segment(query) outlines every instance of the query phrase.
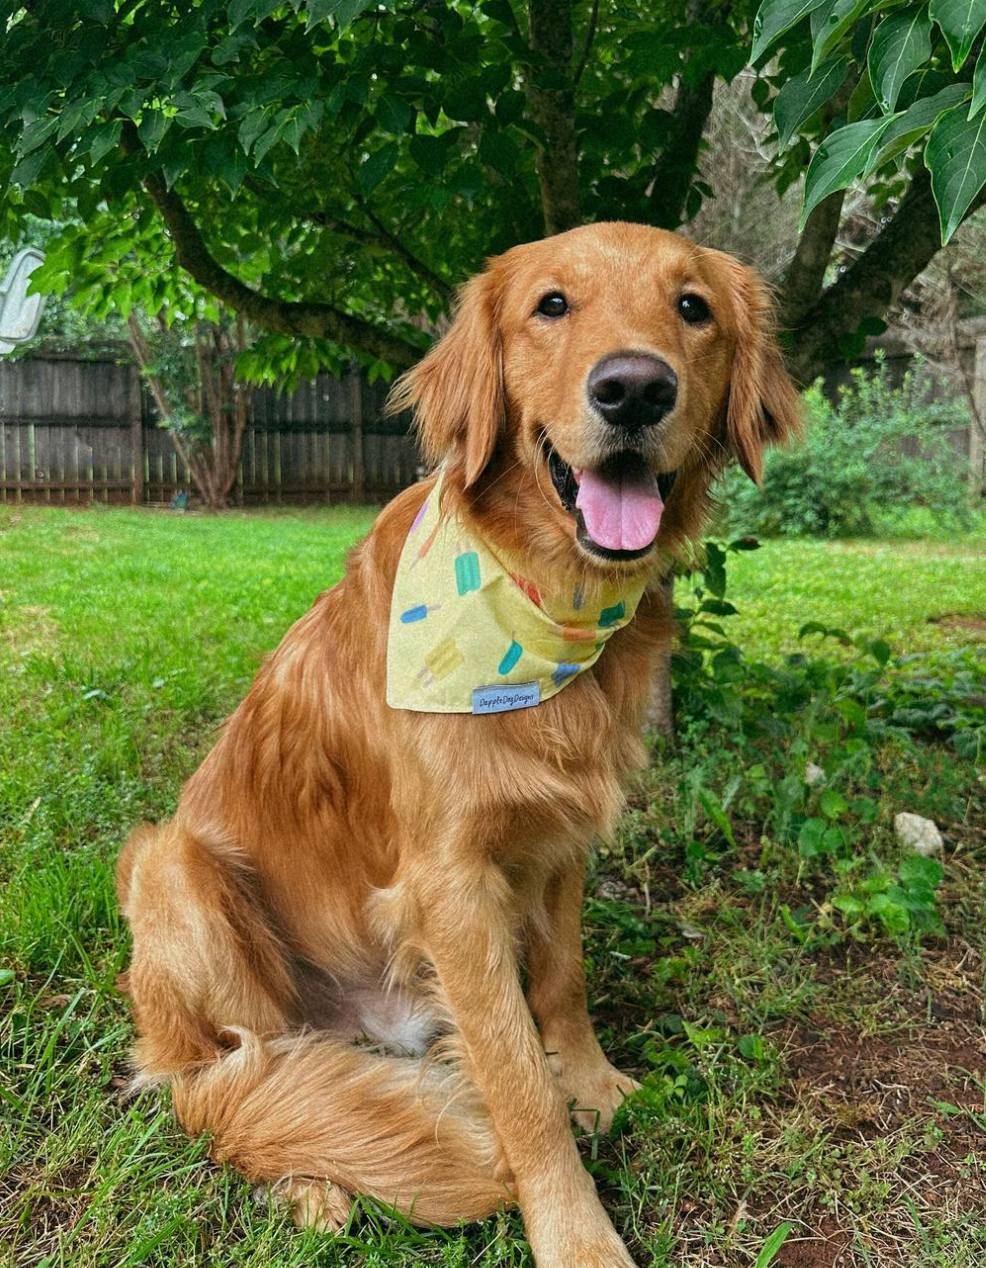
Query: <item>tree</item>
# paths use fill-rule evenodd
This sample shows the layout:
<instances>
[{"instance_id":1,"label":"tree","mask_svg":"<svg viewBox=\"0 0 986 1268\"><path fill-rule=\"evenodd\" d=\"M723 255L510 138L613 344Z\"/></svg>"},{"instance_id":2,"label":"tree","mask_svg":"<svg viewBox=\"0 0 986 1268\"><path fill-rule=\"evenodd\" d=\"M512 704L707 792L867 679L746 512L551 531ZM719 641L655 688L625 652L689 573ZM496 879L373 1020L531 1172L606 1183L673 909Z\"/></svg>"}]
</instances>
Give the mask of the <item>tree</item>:
<instances>
[{"instance_id":1,"label":"tree","mask_svg":"<svg viewBox=\"0 0 986 1268\"><path fill-rule=\"evenodd\" d=\"M16 239L25 214L67 221L41 281L54 291L70 287L97 310L141 308L152 314L175 302L182 285L173 260L195 284L266 332L243 361L251 375L309 374L358 354L366 364L388 373L412 364L449 308L455 285L493 251L585 220L628 217L676 229L714 193L699 169L717 81L732 81L748 61L755 15L745 0L666 0L631 7L604 0L485 0L479 4L420 0L39 0L30 6L1 0L5 46L0 64L0 177L9 187L0 232ZM871 9L869 0L766 0L756 24L754 56L774 59L753 83L753 101L776 120L781 147L763 166L781 193L800 178L814 145L807 183L809 215L781 279L782 311L791 331L791 368L806 382L869 334L934 255L941 241L936 191L948 231L981 204L986 165L986 75L973 71L984 0ZM844 186L863 176L882 219L876 234L837 250ZM956 189L954 146L966 156Z\"/></svg>"},{"instance_id":2,"label":"tree","mask_svg":"<svg viewBox=\"0 0 986 1268\"><path fill-rule=\"evenodd\" d=\"M173 326L161 321L155 331L146 330L136 312L131 311L128 323L131 346L142 375L150 387L164 427L171 433L175 446L205 506L216 512L224 508L235 481L241 455L243 438L250 411L252 387L237 376L237 363L248 348L246 323L241 313L233 319L220 312L211 320L199 319Z\"/></svg>"}]
</instances>

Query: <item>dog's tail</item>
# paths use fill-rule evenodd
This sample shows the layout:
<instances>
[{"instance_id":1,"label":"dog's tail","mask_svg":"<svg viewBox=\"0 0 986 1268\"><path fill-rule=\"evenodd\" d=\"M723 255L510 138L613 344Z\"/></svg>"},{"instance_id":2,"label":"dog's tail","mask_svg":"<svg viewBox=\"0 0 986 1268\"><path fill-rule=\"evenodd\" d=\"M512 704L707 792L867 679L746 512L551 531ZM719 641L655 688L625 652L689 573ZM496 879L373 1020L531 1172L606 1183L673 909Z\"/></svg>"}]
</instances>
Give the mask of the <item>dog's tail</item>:
<instances>
[{"instance_id":1,"label":"dog's tail","mask_svg":"<svg viewBox=\"0 0 986 1268\"><path fill-rule=\"evenodd\" d=\"M423 1223L443 1224L486 1216L511 1197L489 1116L476 1089L449 1065L384 1056L333 1035L299 1027L300 1004L287 950L265 916L249 870L219 837L171 823L159 826L143 825L133 832L120 858L117 879L121 906L134 931L134 955L119 985L131 995L140 1035L136 1048L137 1086L170 1081L178 1117L190 1133L211 1132L213 1157L233 1164L253 1181L271 1183L294 1203L296 1216L315 1205L315 1218L322 1220L326 1185L378 1198Z\"/></svg>"},{"instance_id":2,"label":"dog's tail","mask_svg":"<svg viewBox=\"0 0 986 1268\"><path fill-rule=\"evenodd\" d=\"M253 1181L275 1182L284 1178L326 1180L346 1190L375 1197L401 1210L417 1223L440 1225L485 1217L512 1198L493 1129L474 1089L447 1066L379 1055L328 1035L310 1032L268 1040L239 1030L239 1047L206 1065L173 1078L174 1105L182 1123L191 1133L212 1132L214 1159L230 1163Z\"/></svg>"}]
</instances>

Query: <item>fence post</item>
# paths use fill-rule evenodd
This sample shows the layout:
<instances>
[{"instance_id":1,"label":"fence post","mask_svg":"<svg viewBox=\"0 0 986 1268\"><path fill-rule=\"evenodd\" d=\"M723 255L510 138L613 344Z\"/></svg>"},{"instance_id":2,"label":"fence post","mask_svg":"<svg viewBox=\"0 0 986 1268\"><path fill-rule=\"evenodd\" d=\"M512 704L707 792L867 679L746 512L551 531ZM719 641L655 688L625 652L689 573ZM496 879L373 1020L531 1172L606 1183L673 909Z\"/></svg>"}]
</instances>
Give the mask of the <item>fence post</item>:
<instances>
[{"instance_id":1,"label":"fence post","mask_svg":"<svg viewBox=\"0 0 986 1268\"><path fill-rule=\"evenodd\" d=\"M986 440L983 430L986 426L986 336L979 336L975 343L974 382L974 415L970 421L969 457L970 461L969 478L971 495L975 498L981 497L986 490Z\"/></svg>"},{"instance_id":2,"label":"fence post","mask_svg":"<svg viewBox=\"0 0 986 1268\"><path fill-rule=\"evenodd\" d=\"M350 400L350 408L352 416L352 457L353 477L351 501L356 504L361 504L365 498L365 474L363 444L362 378L358 361L354 358L350 363L349 372Z\"/></svg>"},{"instance_id":3,"label":"fence post","mask_svg":"<svg viewBox=\"0 0 986 1268\"><path fill-rule=\"evenodd\" d=\"M128 409L131 427L131 454L133 471L131 497L132 505L143 505L144 492L143 469L144 448L143 443L142 389L140 368L132 364L128 394Z\"/></svg>"}]
</instances>

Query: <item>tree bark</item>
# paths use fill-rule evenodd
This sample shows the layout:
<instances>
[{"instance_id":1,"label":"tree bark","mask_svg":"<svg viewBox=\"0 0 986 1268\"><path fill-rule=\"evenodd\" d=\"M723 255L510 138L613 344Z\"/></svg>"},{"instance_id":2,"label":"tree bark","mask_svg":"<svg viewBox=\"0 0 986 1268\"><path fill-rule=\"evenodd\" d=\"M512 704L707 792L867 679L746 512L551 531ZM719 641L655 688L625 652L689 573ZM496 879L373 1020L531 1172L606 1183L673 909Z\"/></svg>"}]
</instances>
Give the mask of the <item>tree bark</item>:
<instances>
[{"instance_id":1,"label":"tree bark","mask_svg":"<svg viewBox=\"0 0 986 1268\"><path fill-rule=\"evenodd\" d=\"M577 141L575 122L575 79L573 74L574 32L571 0L530 0L528 8L530 49L534 55L533 64L526 68L527 92L532 118L544 135L544 143L537 149L536 164L542 199L545 232L549 235L565 231L581 224Z\"/></svg>"},{"instance_id":2,"label":"tree bark","mask_svg":"<svg viewBox=\"0 0 986 1268\"><path fill-rule=\"evenodd\" d=\"M679 76L672 112L672 134L655 166L649 192L651 222L658 227L674 231L681 225L686 215L688 194L698 165L698 157L705 128L713 106L716 73L710 70L693 82L683 69ZM708 0L689 0L686 11L690 25L702 25L709 21L716 6Z\"/></svg>"},{"instance_id":3,"label":"tree bark","mask_svg":"<svg viewBox=\"0 0 986 1268\"><path fill-rule=\"evenodd\" d=\"M789 329L797 327L807 312L820 296L840 225L845 195L845 190L831 194L815 207L810 216L786 271L782 284L780 318L782 326Z\"/></svg>"},{"instance_id":4,"label":"tree bark","mask_svg":"<svg viewBox=\"0 0 986 1268\"><path fill-rule=\"evenodd\" d=\"M852 265L805 312L794 327L787 360L790 371L799 383L809 384L830 365L843 359L839 341L857 332L861 321L866 317L883 318L905 290L932 260L941 246L939 218L926 169L917 171L894 216ZM986 203L986 188L971 205L968 216Z\"/></svg>"},{"instance_id":5,"label":"tree bark","mask_svg":"<svg viewBox=\"0 0 986 1268\"><path fill-rule=\"evenodd\" d=\"M669 741L673 740L675 732L673 705L673 689L671 672L672 654L670 649L659 654L655 665L651 703L645 715L645 729L654 733ZM661 580L662 602L666 604L669 620L673 611L674 574Z\"/></svg>"}]
</instances>

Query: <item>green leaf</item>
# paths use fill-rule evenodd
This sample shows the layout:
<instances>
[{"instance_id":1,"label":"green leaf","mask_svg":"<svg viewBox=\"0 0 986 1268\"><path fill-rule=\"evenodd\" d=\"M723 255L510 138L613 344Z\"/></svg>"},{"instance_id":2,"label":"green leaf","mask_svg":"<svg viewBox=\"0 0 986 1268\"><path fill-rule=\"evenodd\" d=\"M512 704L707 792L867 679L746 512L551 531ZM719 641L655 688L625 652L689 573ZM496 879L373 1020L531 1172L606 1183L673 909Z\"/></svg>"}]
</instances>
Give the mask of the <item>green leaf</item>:
<instances>
[{"instance_id":1,"label":"green leaf","mask_svg":"<svg viewBox=\"0 0 986 1268\"><path fill-rule=\"evenodd\" d=\"M341 30L352 23L365 9L369 8L373 0L308 0L306 7L308 29L329 18L334 18Z\"/></svg>"},{"instance_id":2,"label":"green leaf","mask_svg":"<svg viewBox=\"0 0 986 1268\"><path fill-rule=\"evenodd\" d=\"M395 135L402 135L407 129L415 113L405 100L392 94L384 94L377 103L376 110L377 123L383 131Z\"/></svg>"},{"instance_id":3,"label":"green leaf","mask_svg":"<svg viewBox=\"0 0 986 1268\"><path fill-rule=\"evenodd\" d=\"M971 120L986 104L986 45L985 43L976 64L973 81L973 93L969 116Z\"/></svg>"},{"instance_id":4,"label":"green leaf","mask_svg":"<svg viewBox=\"0 0 986 1268\"><path fill-rule=\"evenodd\" d=\"M758 1035L742 1035L738 1040L738 1050L743 1057L749 1060L760 1061L765 1057L765 1048L762 1038Z\"/></svg>"},{"instance_id":5,"label":"green leaf","mask_svg":"<svg viewBox=\"0 0 986 1268\"><path fill-rule=\"evenodd\" d=\"M808 119L837 92L844 82L848 71L848 60L843 56L832 59L819 66L816 73L809 67L787 81L777 96L774 106L774 119L779 135L779 142L782 147L787 145L800 125Z\"/></svg>"},{"instance_id":6,"label":"green leaf","mask_svg":"<svg viewBox=\"0 0 986 1268\"><path fill-rule=\"evenodd\" d=\"M852 894L836 894L831 900L833 907L852 920L859 919L865 912L865 905L862 900Z\"/></svg>"},{"instance_id":7,"label":"green leaf","mask_svg":"<svg viewBox=\"0 0 986 1268\"><path fill-rule=\"evenodd\" d=\"M756 1260L754 1268L768 1268L773 1261L786 1240L793 1227L793 1223L785 1222L778 1226L766 1240Z\"/></svg>"},{"instance_id":8,"label":"green leaf","mask_svg":"<svg viewBox=\"0 0 986 1268\"><path fill-rule=\"evenodd\" d=\"M842 796L835 790L827 789L821 795L819 803L823 814L830 819L837 819L848 809L848 805Z\"/></svg>"},{"instance_id":9,"label":"green leaf","mask_svg":"<svg viewBox=\"0 0 986 1268\"><path fill-rule=\"evenodd\" d=\"M823 4L812 10L810 24L813 47L811 69L813 74L850 28L868 7L872 0L826 0Z\"/></svg>"},{"instance_id":10,"label":"green leaf","mask_svg":"<svg viewBox=\"0 0 986 1268\"><path fill-rule=\"evenodd\" d=\"M236 194L247 172L248 166L248 157L241 148L235 147L230 150L221 163L217 173L230 189L231 194Z\"/></svg>"},{"instance_id":11,"label":"green leaf","mask_svg":"<svg viewBox=\"0 0 986 1268\"><path fill-rule=\"evenodd\" d=\"M395 167L398 155L398 147L396 143L389 143L369 155L365 161L360 166L357 173L357 179L362 193L368 197Z\"/></svg>"},{"instance_id":12,"label":"green leaf","mask_svg":"<svg viewBox=\"0 0 986 1268\"><path fill-rule=\"evenodd\" d=\"M700 1027L687 1021L683 1021L683 1030L689 1041L697 1048L701 1050L713 1044L722 1042L724 1035L722 1030L714 1027L708 1028Z\"/></svg>"},{"instance_id":13,"label":"green leaf","mask_svg":"<svg viewBox=\"0 0 986 1268\"><path fill-rule=\"evenodd\" d=\"M918 99L905 111L895 117L880 143L869 166L869 170L875 170L908 149L927 132L944 112L964 102L969 96L969 84L951 84L929 97Z\"/></svg>"},{"instance_id":14,"label":"green leaf","mask_svg":"<svg viewBox=\"0 0 986 1268\"><path fill-rule=\"evenodd\" d=\"M986 23L986 0L930 0L928 9L930 16L941 28L951 53L953 70L958 71L966 60L976 39Z\"/></svg>"},{"instance_id":15,"label":"green leaf","mask_svg":"<svg viewBox=\"0 0 986 1268\"><path fill-rule=\"evenodd\" d=\"M809 933L804 922L797 919L788 904L782 904L780 908L781 918L786 928L802 946L808 941Z\"/></svg>"},{"instance_id":16,"label":"green leaf","mask_svg":"<svg viewBox=\"0 0 986 1268\"><path fill-rule=\"evenodd\" d=\"M81 0L79 7L79 13L82 18L93 20L105 26L109 24L112 17L114 7L113 0Z\"/></svg>"},{"instance_id":17,"label":"green leaf","mask_svg":"<svg viewBox=\"0 0 986 1268\"><path fill-rule=\"evenodd\" d=\"M931 174L932 187L939 210L943 245L950 240L986 181L986 112L981 112L977 118L970 120L963 105L942 114L932 130L925 151L925 162Z\"/></svg>"},{"instance_id":18,"label":"green leaf","mask_svg":"<svg viewBox=\"0 0 986 1268\"><path fill-rule=\"evenodd\" d=\"M810 634L817 634L823 637L832 637L842 645L846 646L851 645L852 641L846 631L837 627L831 627L816 621L810 621L801 626L798 633L799 640Z\"/></svg>"},{"instance_id":19,"label":"green leaf","mask_svg":"<svg viewBox=\"0 0 986 1268\"><path fill-rule=\"evenodd\" d=\"M799 22L821 4L825 0L763 0L754 22L754 39L750 60L755 63L781 35Z\"/></svg>"},{"instance_id":20,"label":"green leaf","mask_svg":"<svg viewBox=\"0 0 986 1268\"><path fill-rule=\"evenodd\" d=\"M736 842L731 823L723 807L716 797L707 789L700 789L699 794L699 800L706 814L719 830L730 846L735 848Z\"/></svg>"},{"instance_id":21,"label":"green leaf","mask_svg":"<svg viewBox=\"0 0 986 1268\"><path fill-rule=\"evenodd\" d=\"M15 972L11 969L0 969L0 985L6 985L15 980Z\"/></svg>"},{"instance_id":22,"label":"green leaf","mask_svg":"<svg viewBox=\"0 0 986 1268\"><path fill-rule=\"evenodd\" d=\"M269 110L267 106L258 106L251 110L243 117L238 130L238 139L245 153L249 153L251 147L267 126L269 119Z\"/></svg>"},{"instance_id":23,"label":"green leaf","mask_svg":"<svg viewBox=\"0 0 986 1268\"><path fill-rule=\"evenodd\" d=\"M877 639L869 642L866 649L870 655L874 658L881 667L885 666L890 659L892 653L889 645L885 640Z\"/></svg>"},{"instance_id":24,"label":"green leaf","mask_svg":"<svg viewBox=\"0 0 986 1268\"><path fill-rule=\"evenodd\" d=\"M798 842L800 852L803 857L809 858L823 852L822 841L828 825L823 818L814 817L806 820L800 829Z\"/></svg>"},{"instance_id":25,"label":"green leaf","mask_svg":"<svg viewBox=\"0 0 986 1268\"><path fill-rule=\"evenodd\" d=\"M95 164L118 145L122 127L122 121L117 120L98 125L92 130L93 138L89 148L91 160Z\"/></svg>"},{"instance_id":26,"label":"green leaf","mask_svg":"<svg viewBox=\"0 0 986 1268\"><path fill-rule=\"evenodd\" d=\"M705 584L711 594L718 598L723 598L726 590L726 554L716 542L705 542L706 557L703 569Z\"/></svg>"},{"instance_id":27,"label":"green leaf","mask_svg":"<svg viewBox=\"0 0 986 1268\"><path fill-rule=\"evenodd\" d=\"M57 115L47 115L34 120L23 129L17 145L17 152L20 157L26 156L41 145L55 129L59 121Z\"/></svg>"},{"instance_id":28,"label":"green leaf","mask_svg":"<svg viewBox=\"0 0 986 1268\"><path fill-rule=\"evenodd\" d=\"M910 926L910 918L907 909L901 904L894 901L887 893L876 893L866 903L867 914L876 915L888 930L893 933L905 933Z\"/></svg>"},{"instance_id":29,"label":"green leaf","mask_svg":"<svg viewBox=\"0 0 986 1268\"><path fill-rule=\"evenodd\" d=\"M801 220L802 230L813 209L831 193L845 188L866 170L874 148L890 124L890 119L860 121L844 126L828 136L817 149L811 161L805 180L804 203Z\"/></svg>"},{"instance_id":30,"label":"green leaf","mask_svg":"<svg viewBox=\"0 0 986 1268\"><path fill-rule=\"evenodd\" d=\"M154 153L164 138L170 125L170 119L162 111L146 110L143 115L140 122L137 126L138 135L145 149L150 153Z\"/></svg>"},{"instance_id":31,"label":"green leaf","mask_svg":"<svg viewBox=\"0 0 986 1268\"><path fill-rule=\"evenodd\" d=\"M877 99L884 113L893 113L903 82L931 56L931 22L924 6L913 6L882 21L876 29L869 49L868 62L869 75Z\"/></svg>"},{"instance_id":32,"label":"green leaf","mask_svg":"<svg viewBox=\"0 0 986 1268\"><path fill-rule=\"evenodd\" d=\"M943 864L937 859L915 854L903 860L898 869L898 875L903 885L908 888L915 886L935 890L941 883L945 874Z\"/></svg>"}]
</instances>

